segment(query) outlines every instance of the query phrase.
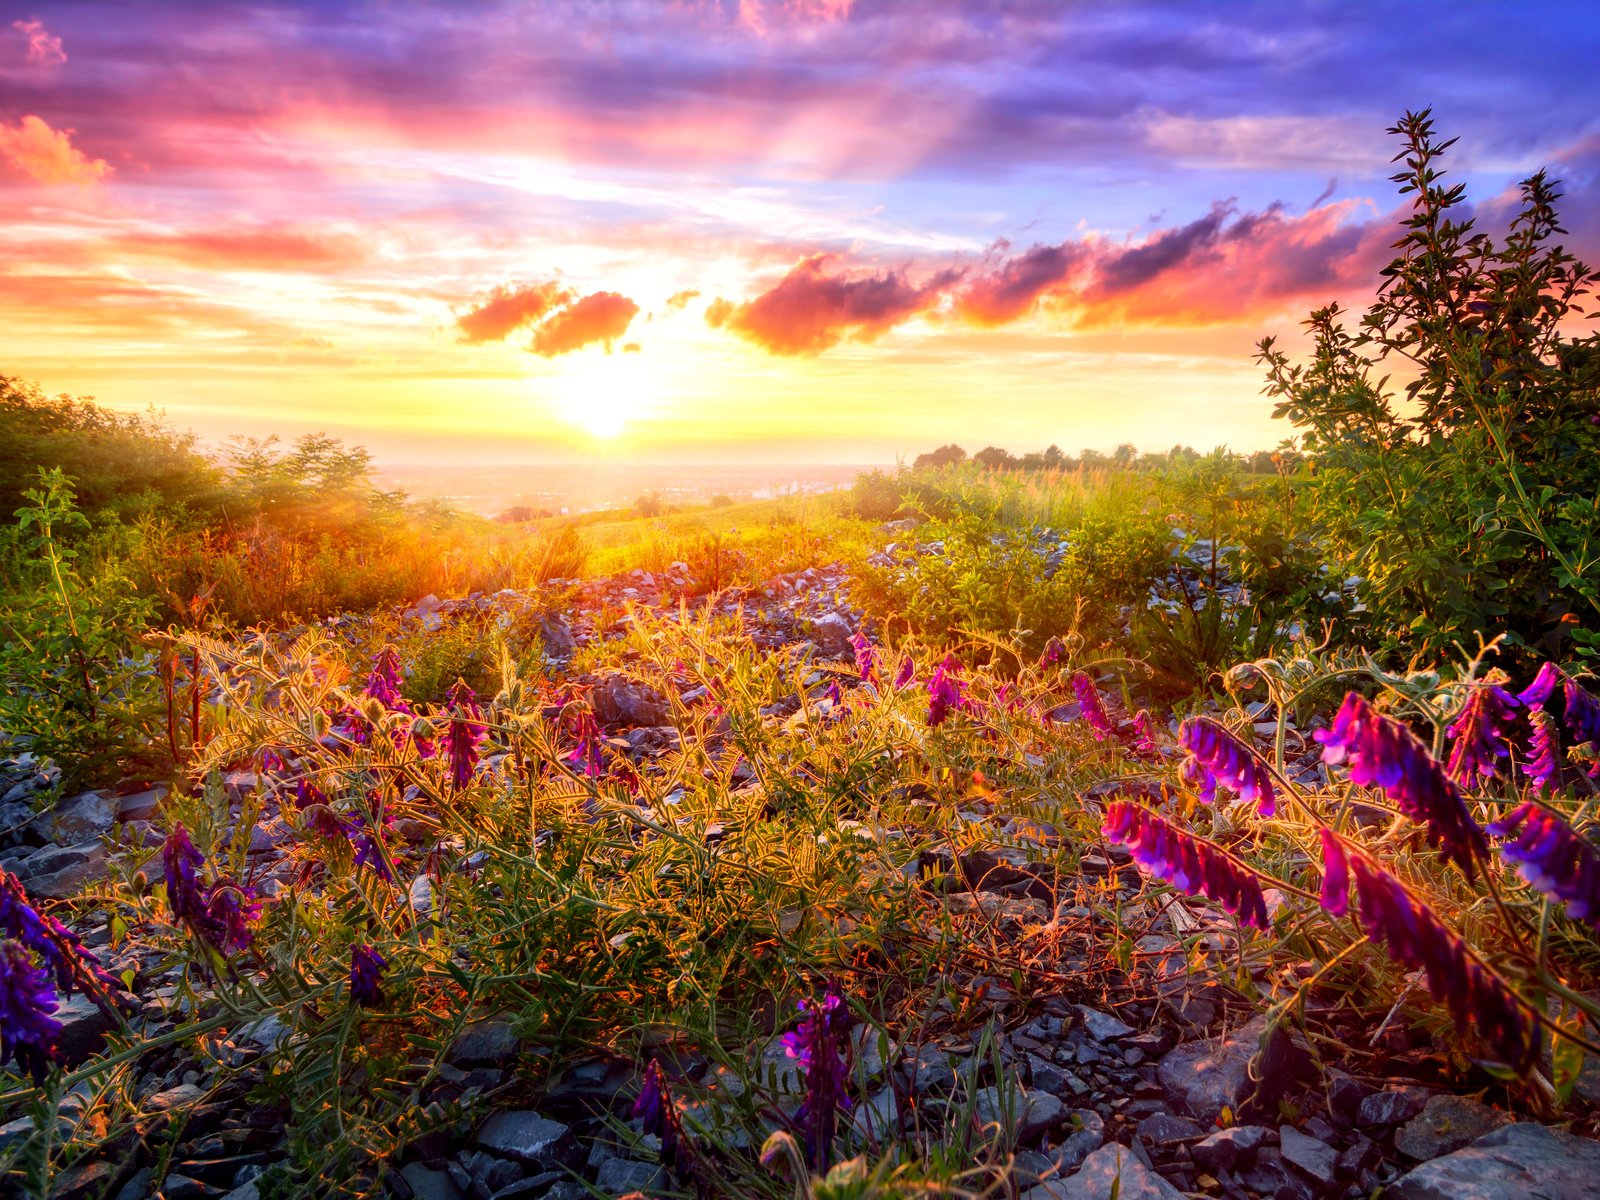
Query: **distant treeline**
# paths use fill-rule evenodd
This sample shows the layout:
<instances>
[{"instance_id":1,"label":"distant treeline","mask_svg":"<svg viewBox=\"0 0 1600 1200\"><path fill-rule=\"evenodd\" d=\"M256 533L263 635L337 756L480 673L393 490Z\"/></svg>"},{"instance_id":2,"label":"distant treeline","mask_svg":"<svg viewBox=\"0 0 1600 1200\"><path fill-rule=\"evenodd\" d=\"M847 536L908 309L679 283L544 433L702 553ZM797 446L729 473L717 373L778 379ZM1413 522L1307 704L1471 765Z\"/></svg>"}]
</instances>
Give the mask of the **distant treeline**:
<instances>
[{"instance_id":1,"label":"distant treeline","mask_svg":"<svg viewBox=\"0 0 1600 1200\"><path fill-rule=\"evenodd\" d=\"M918 469L951 467L969 462L978 467L993 470L1056 471L1083 469L1162 469L1196 462L1220 453L1231 459L1240 470L1258 474L1293 472L1302 459L1300 453L1286 442L1274 450L1262 450L1247 454L1218 450L1207 456L1187 445L1176 445L1166 452L1141 452L1131 443L1122 443L1109 455L1087 448L1074 457L1053 444L1041 451L1030 452L1019 456L999 447L989 446L970 456L962 446L951 443L917 456L911 465Z\"/></svg>"}]
</instances>

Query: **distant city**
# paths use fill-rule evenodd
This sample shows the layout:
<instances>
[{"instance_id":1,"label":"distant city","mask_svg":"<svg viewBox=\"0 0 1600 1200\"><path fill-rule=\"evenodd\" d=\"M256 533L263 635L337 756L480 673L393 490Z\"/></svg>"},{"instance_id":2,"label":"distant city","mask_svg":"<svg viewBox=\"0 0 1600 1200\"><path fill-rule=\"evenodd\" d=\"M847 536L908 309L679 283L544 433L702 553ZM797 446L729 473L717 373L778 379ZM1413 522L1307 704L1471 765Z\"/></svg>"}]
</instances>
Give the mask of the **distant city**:
<instances>
[{"instance_id":1,"label":"distant city","mask_svg":"<svg viewBox=\"0 0 1600 1200\"><path fill-rule=\"evenodd\" d=\"M609 463L576 465L437 466L433 465L383 465L375 471L381 486L403 490L414 500L440 499L461 510L493 517L517 507L555 514L630 507L641 496L654 493L668 507L706 504L719 495L738 501L771 498L784 494L828 492L848 485L871 464L808 464L800 466L660 465Z\"/></svg>"}]
</instances>

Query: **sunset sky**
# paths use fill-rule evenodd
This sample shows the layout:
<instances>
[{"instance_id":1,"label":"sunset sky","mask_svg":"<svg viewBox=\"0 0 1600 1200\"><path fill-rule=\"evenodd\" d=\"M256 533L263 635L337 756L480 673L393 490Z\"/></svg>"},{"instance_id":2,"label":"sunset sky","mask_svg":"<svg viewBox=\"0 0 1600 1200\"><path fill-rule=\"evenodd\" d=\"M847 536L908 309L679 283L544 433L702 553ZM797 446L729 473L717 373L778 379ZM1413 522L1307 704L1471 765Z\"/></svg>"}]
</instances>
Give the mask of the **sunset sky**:
<instances>
[{"instance_id":1,"label":"sunset sky","mask_svg":"<svg viewBox=\"0 0 1600 1200\"><path fill-rule=\"evenodd\" d=\"M1547 164L1564 182L1569 247L1600 261L1600 8L1592 3L1090 4L841 0L506 4L39 3L0 7L0 372L126 409L156 405L206 438L327 430L394 462L529 462L583 459L885 462L950 440L978 447L1269 446L1280 438L1250 352L1264 332L1294 337L1307 309L1334 299L1361 305L1396 234L1388 126L1408 107L1432 106L1481 217L1492 224L1517 178Z\"/></svg>"}]
</instances>

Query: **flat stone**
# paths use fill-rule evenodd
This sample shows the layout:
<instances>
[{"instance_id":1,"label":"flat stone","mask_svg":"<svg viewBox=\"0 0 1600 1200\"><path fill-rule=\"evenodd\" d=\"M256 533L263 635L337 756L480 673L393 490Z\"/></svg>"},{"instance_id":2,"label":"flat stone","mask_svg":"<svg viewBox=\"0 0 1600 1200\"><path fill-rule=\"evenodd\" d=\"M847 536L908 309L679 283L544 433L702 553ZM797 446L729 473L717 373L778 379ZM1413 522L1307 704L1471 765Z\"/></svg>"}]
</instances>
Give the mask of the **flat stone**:
<instances>
[{"instance_id":1,"label":"flat stone","mask_svg":"<svg viewBox=\"0 0 1600 1200\"><path fill-rule=\"evenodd\" d=\"M599 677L591 693L591 701L597 718L607 724L622 724L632 726L663 726L669 724L670 705L665 695L648 684L633 680L618 672L606 672Z\"/></svg>"},{"instance_id":2,"label":"flat stone","mask_svg":"<svg viewBox=\"0 0 1600 1200\"><path fill-rule=\"evenodd\" d=\"M822 653L829 656L843 655L852 651L850 640L854 631L849 621L836 611L817 618L811 622L811 636Z\"/></svg>"},{"instance_id":3,"label":"flat stone","mask_svg":"<svg viewBox=\"0 0 1600 1200\"><path fill-rule=\"evenodd\" d=\"M85 888L104 879L107 873L107 858L105 846L97 840L70 846L48 846L23 861L16 872L31 896L47 899L65 899L76 895Z\"/></svg>"},{"instance_id":4,"label":"flat stone","mask_svg":"<svg viewBox=\"0 0 1600 1200\"><path fill-rule=\"evenodd\" d=\"M515 1110L498 1113L488 1119L478 1131L477 1138L479 1146L507 1157L548 1168L574 1164L579 1157L577 1144L569 1127L532 1111Z\"/></svg>"},{"instance_id":5,"label":"flat stone","mask_svg":"<svg viewBox=\"0 0 1600 1200\"><path fill-rule=\"evenodd\" d=\"M1202 1168L1211 1172L1231 1171L1249 1165L1268 1137L1269 1131L1261 1126L1236 1126L1217 1131L1190 1147L1191 1158Z\"/></svg>"},{"instance_id":6,"label":"flat stone","mask_svg":"<svg viewBox=\"0 0 1600 1200\"><path fill-rule=\"evenodd\" d=\"M77 1067L102 1049L106 1035L112 1027L112 1022L95 1004L80 992L75 992L72 996L61 1001L53 1017L62 1023L62 1029L57 1038L57 1046L66 1065Z\"/></svg>"},{"instance_id":7,"label":"flat stone","mask_svg":"<svg viewBox=\"0 0 1600 1200\"><path fill-rule=\"evenodd\" d=\"M1225 1108L1237 1118L1253 1103L1269 1105L1282 1095L1293 1075L1294 1052L1286 1033L1280 1027L1264 1050L1261 1044L1268 1027L1266 1016L1258 1016L1238 1029L1219 1038L1197 1040L1181 1044L1162 1058L1157 1071L1158 1082L1181 1107L1203 1124L1215 1123ZM1250 1063L1260 1053L1259 1082L1251 1076Z\"/></svg>"},{"instance_id":8,"label":"flat stone","mask_svg":"<svg viewBox=\"0 0 1600 1200\"><path fill-rule=\"evenodd\" d=\"M1430 1097L1422 1112L1395 1132L1395 1147L1403 1154L1416 1161L1427 1161L1467 1146L1486 1134L1511 1122L1511 1115L1467 1097L1442 1094Z\"/></svg>"},{"instance_id":9,"label":"flat stone","mask_svg":"<svg viewBox=\"0 0 1600 1200\"><path fill-rule=\"evenodd\" d=\"M1062 1123L1066 1115L1065 1107L1060 1099L1046 1092L1026 1089L1012 1079L1005 1095L999 1087L985 1087L974 1095L974 1115L982 1126L997 1125L1005 1127L1008 1121L1014 1122L1015 1137L1020 1141L1029 1142Z\"/></svg>"},{"instance_id":10,"label":"flat stone","mask_svg":"<svg viewBox=\"0 0 1600 1200\"><path fill-rule=\"evenodd\" d=\"M622 1196L631 1193L649 1193L660 1189L666 1184L666 1173L659 1165L614 1157L601 1164L596 1176L596 1185L601 1191L613 1196Z\"/></svg>"},{"instance_id":11,"label":"flat stone","mask_svg":"<svg viewBox=\"0 0 1600 1200\"><path fill-rule=\"evenodd\" d=\"M858 1137L868 1143L882 1144L891 1140L899 1131L900 1110L897 1096L893 1088L884 1087L865 1100L857 1102L850 1112L850 1122Z\"/></svg>"},{"instance_id":12,"label":"flat stone","mask_svg":"<svg viewBox=\"0 0 1600 1200\"><path fill-rule=\"evenodd\" d=\"M224 1195L220 1200L260 1200L259 1187L255 1181L250 1181Z\"/></svg>"},{"instance_id":13,"label":"flat stone","mask_svg":"<svg viewBox=\"0 0 1600 1200\"><path fill-rule=\"evenodd\" d=\"M1430 1093L1421 1087L1409 1085L1370 1094L1360 1101L1356 1111L1356 1123L1362 1127L1389 1126L1408 1121L1422 1111L1426 1104Z\"/></svg>"},{"instance_id":14,"label":"flat stone","mask_svg":"<svg viewBox=\"0 0 1600 1200\"><path fill-rule=\"evenodd\" d=\"M1338 1153L1335 1149L1319 1139L1309 1136L1289 1125L1284 1125L1279 1128L1280 1150L1284 1159L1313 1179L1325 1185L1332 1183L1336 1176Z\"/></svg>"},{"instance_id":15,"label":"flat stone","mask_svg":"<svg viewBox=\"0 0 1600 1200\"><path fill-rule=\"evenodd\" d=\"M414 1200L463 1200L464 1195L447 1171L432 1169L421 1163L411 1163L402 1168L399 1174L409 1188Z\"/></svg>"},{"instance_id":16,"label":"flat stone","mask_svg":"<svg viewBox=\"0 0 1600 1200\"><path fill-rule=\"evenodd\" d=\"M1184 1200L1183 1194L1155 1172L1141 1163L1128 1148L1112 1143L1091 1153L1077 1173L1068 1179L1046 1182L1023 1193L1022 1200L1112 1200L1113 1195L1118 1200Z\"/></svg>"},{"instance_id":17,"label":"flat stone","mask_svg":"<svg viewBox=\"0 0 1600 1200\"><path fill-rule=\"evenodd\" d=\"M1068 1114L1068 1127L1072 1130L1049 1155L1056 1168L1058 1175L1063 1177L1079 1167L1090 1155L1104 1144L1104 1121L1099 1113L1091 1109L1079 1109Z\"/></svg>"},{"instance_id":18,"label":"flat stone","mask_svg":"<svg viewBox=\"0 0 1600 1200\"><path fill-rule=\"evenodd\" d=\"M1081 1016L1085 1030L1095 1041L1103 1043L1112 1041L1135 1034L1136 1030L1113 1015L1080 1004L1077 1009Z\"/></svg>"},{"instance_id":19,"label":"flat stone","mask_svg":"<svg viewBox=\"0 0 1600 1200\"><path fill-rule=\"evenodd\" d=\"M166 1112L176 1108L188 1107L200 1101L206 1094L204 1089L192 1084L182 1084L156 1093L143 1102L146 1109L153 1112Z\"/></svg>"},{"instance_id":20,"label":"flat stone","mask_svg":"<svg viewBox=\"0 0 1600 1200\"><path fill-rule=\"evenodd\" d=\"M520 1048L520 1041L509 1021L495 1018L475 1022L467 1026L452 1043L447 1053L446 1061L457 1066L499 1066L515 1058Z\"/></svg>"},{"instance_id":21,"label":"flat stone","mask_svg":"<svg viewBox=\"0 0 1600 1200\"><path fill-rule=\"evenodd\" d=\"M1137 1131L1140 1137L1153 1145L1164 1146L1176 1144L1192 1138L1198 1138L1204 1133L1199 1125L1187 1118L1159 1111L1138 1122Z\"/></svg>"},{"instance_id":22,"label":"flat stone","mask_svg":"<svg viewBox=\"0 0 1600 1200\"><path fill-rule=\"evenodd\" d=\"M1530 1123L1515 1123L1489 1133L1470 1145L1417 1167L1384 1190L1386 1200L1600 1200L1600 1142Z\"/></svg>"},{"instance_id":23,"label":"flat stone","mask_svg":"<svg viewBox=\"0 0 1600 1200\"><path fill-rule=\"evenodd\" d=\"M40 814L30 825L30 829L36 836L61 845L75 845L96 839L108 832L115 822L119 805L117 799L104 797L97 792L90 791L60 800L52 810Z\"/></svg>"},{"instance_id":24,"label":"flat stone","mask_svg":"<svg viewBox=\"0 0 1600 1200\"><path fill-rule=\"evenodd\" d=\"M143 820L150 820L167 794L168 788L161 786L121 797L118 801L117 820L124 822Z\"/></svg>"}]
</instances>

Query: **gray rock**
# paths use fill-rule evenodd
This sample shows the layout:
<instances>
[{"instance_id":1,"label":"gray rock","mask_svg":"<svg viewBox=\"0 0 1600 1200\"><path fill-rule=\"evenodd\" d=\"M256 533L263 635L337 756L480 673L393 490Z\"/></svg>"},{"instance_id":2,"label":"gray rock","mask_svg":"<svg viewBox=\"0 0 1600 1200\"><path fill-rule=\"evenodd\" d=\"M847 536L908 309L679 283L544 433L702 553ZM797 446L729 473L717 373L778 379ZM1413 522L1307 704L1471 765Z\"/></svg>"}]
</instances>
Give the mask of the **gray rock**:
<instances>
[{"instance_id":1,"label":"gray rock","mask_svg":"<svg viewBox=\"0 0 1600 1200\"><path fill-rule=\"evenodd\" d=\"M890 1140L899 1130L900 1109L897 1095L892 1088L884 1087L864 1101L858 1101L850 1113L850 1122L858 1137L864 1142L881 1144Z\"/></svg>"},{"instance_id":2,"label":"gray rock","mask_svg":"<svg viewBox=\"0 0 1600 1200\"><path fill-rule=\"evenodd\" d=\"M955 1087L957 1077L948 1053L935 1046L919 1046L911 1063L912 1089L919 1096L948 1093Z\"/></svg>"},{"instance_id":3,"label":"gray rock","mask_svg":"<svg viewBox=\"0 0 1600 1200\"><path fill-rule=\"evenodd\" d=\"M531 1111L516 1110L497 1113L485 1122L476 1135L478 1144L491 1151L524 1162L548 1168L574 1164L579 1158L578 1146L569 1127Z\"/></svg>"},{"instance_id":4,"label":"gray rock","mask_svg":"<svg viewBox=\"0 0 1600 1200\"><path fill-rule=\"evenodd\" d=\"M1486 1134L1512 1122L1510 1115L1467 1097L1443 1094L1430 1097L1422 1112L1395 1132L1395 1147L1403 1154L1416 1161L1427 1161L1467 1146Z\"/></svg>"},{"instance_id":5,"label":"gray rock","mask_svg":"<svg viewBox=\"0 0 1600 1200\"><path fill-rule=\"evenodd\" d=\"M646 1192L660 1189L666 1184L666 1173L659 1165L613 1157L601 1165L596 1177L596 1185L601 1191L613 1196L621 1196L634 1192Z\"/></svg>"},{"instance_id":6,"label":"gray rock","mask_svg":"<svg viewBox=\"0 0 1600 1200\"><path fill-rule=\"evenodd\" d=\"M104 879L107 873L107 850L98 840L71 846L49 846L24 860L18 867L17 874L31 896L47 899L64 899L72 897L87 887Z\"/></svg>"},{"instance_id":7,"label":"gray rock","mask_svg":"<svg viewBox=\"0 0 1600 1200\"><path fill-rule=\"evenodd\" d=\"M520 1041L509 1021L493 1018L472 1023L453 1041L447 1053L446 1061L453 1065L462 1067L485 1066L500 1066L515 1058L519 1050Z\"/></svg>"},{"instance_id":8,"label":"gray rock","mask_svg":"<svg viewBox=\"0 0 1600 1200\"><path fill-rule=\"evenodd\" d=\"M1279 1130L1280 1150L1284 1159L1313 1179L1325 1185L1331 1184L1335 1179L1339 1152L1321 1140L1307 1135L1289 1125L1282 1125Z\"/></svg>"},{"instance_id":9,"label":"gray rock","mask_svg":"<svg viewBox=\"0 0 1600 1200\"><path fill-rule=\"evenodd\" d=\"M1214 1123L1225 1107L1238 1117L1253 1104L1268 1105L1280 1098L1293 1076L1294 1051L1285 1032L1279 1028L1264 1049L1261 1043L1268 1027L1265 1016L1258 1016L1242 1027L1219 1038L1183 1043L1163 1057L1158 1067L1157 1078L1173 1099L1202 1124ZM1250 1062L1259 1053L1259 1084L1251 1077Z\"/></svg>"},{"instance_id":10,"label":"gray rock","mask_svg":"<svg viewBox=\"0 0 1600 1200\"><path fill-rule=\"evenodd\" d=\"M606 724L623 724L633 726L661 726L669 724L670 708L667 698L658 690L648 684L632 680L618 672L608 672L601 675L593 688L591 699L596 716Z\"/></svg>"},{"instance_id":11,"label":"gray rock","mask_svg":"<svg viewBox=\"0 0 1600 1200\"><path fill-rule=\"evenodd\" d=\"M1133 1028L1114 1016L1086 1006L1078 1005L1078 1011L1082 1018L1085 1030L1095 1041L1103 1043L1112 1041L1132 1035L1136 1032Z\"/></svg>"},{"instance_id":12,"label":"gray rock","mask_svg":"<svg viewBox=\"0 0 1600 1200\"><path fill-rule=\"evenodd\" d=\"M37 837L62 845L75 845L96 839L108 832L115 822L118 809L118 801L91 791L60 800L52 810L41 814L32 822L30 829Z\"/></svg>"},{"instance_id":13,"label":"gray rock","mask_svg":"<svg viewBox=\"0 0 1600 1200\"><path fill-rule=\"evenodd\" d=\"M1190 1147L1190 1155L1198 1165L1211 1172L1230 1171L1249 1165L1268 1137L1269 1131L1261 1126L1235 1126L1215 1132Z\"/></svg>"},{"instance_id":14,"label":"gray rock","mask_svg":"<svg viewBox=\"0 0 1600 1200\"><path fill-rule=\"evenodd\" d=\"M1056 1166L1057 1174L1063 1176L1078 1168L1090 1155L1104 1144L1104 1120L1098 1112L1088 1109L1081 1109L1068 1114L1072 1130L1056 1148L1050 1152L1050 1157Z\"/></svg>"},{"instance_id":15,"label":"gray rock","mask_svg":"<svg viewBox=\"0 0 1600 1200\"><path fill-rule=\"evenodd\" d=\"M1159 1111L1138 1122L1137 1131L1141 1138L1152 1145L1163 1146L1171 1145L1202 1136L1203 1131L1199 1125L1190 1119Z\"/></svg>"},{"instance_id":16,"label":"gray rock","mask_svg":"<svg viewBox=\"0 0 1600 1200\"><path fill-rule=\"evenodd\" d=\"M1066 1110L1060 1099L1046 1092L1035 1090L1029 1091L1012 1079L1007 1081L1006 1092L994 1086L979 1089L974 1096L974 1115L982 1126L998 1125L1004 1128L1009 1121L1013 1122L1016 1139L1022 1142L1030 1142L1049 1130L1058 1126L1065 1120Z\"/></svg>"},{"instance_id":17,"label":"gray rock","mask_svg":"<svg viewBox=\"0 0 1600 1200\"><path fill-rule=\"evenodd\" d=\"M153 1169L149 1167L143 1167L125 1182L115 1196L115 1200L147 1200L152 1191ZM231 1194L224 1200L232 1200Z\"/></svg>"},{"instance_id":18,"label":"gray rock","mask_svg":"<svg viewBox=\"0 0 1600 1200\"><path fill-rule=\"evenodd\" d=\"M811 636L822 653L829 656L838 656L852 652L850 641L854 631L849 621L838 612L832 612L815 619L811 624Z\"/></svg>"},{"instance_id":19,"label":"gray rock","mask_svg":"<svg viewBox=\"0 0 1600 1200\"><path fill-rule=\"evenodd\" d=\"M1092 1152L1075 1175L1065 1180L1047 1182L1024 1193L1021 1200L1110 1200L1114 1193L1119 1200L1184 1200L1183 1194L1156 1173L1145 1166L1125 1147L1112 1143Z\"/></svg>"},{"instance_id":20,"label":"gray rock","mask_svg":"<svg viewBox=\"0 0 1600 1200\"><path fill-rule=\"evenodd\" d=\"M156 1093L145 1100L144 1107L151 1112L166 1112L176 1108L187 1107L199 1101L206 1094L204 1089L192 1084L181 1084Z\"/></svg>"},{"instance_id":21,"label":"gray rock","mask_svg":"<svg viewBox=\"0 0 1600 1200\"><path fill-rule=\"evenodd\" d=\"M430 1168L421 1163L410 1163L398 1172L409 1188L414 1200L463 1200L463 1193L447 1172Z\"/></svg>"},{"instance_id":22,"label":"gray rock","mask_svg":"<svg viewBox=\"0 0 1600 1200\"><path fill-rule=\"evenodd\" d=\"M151 820L168 790L164 785L121 797L118 802L117 819L124 822L140 820Z\"/></svg>"},{"instance_id":23,"label":"gray rock","mask_svg":"<svg viewBox=\"0 0 1600 1200\"><path fill-rule=\"evenodd\" d=\"M1072 1093L1066 1074L1058 1066L1030 1053L1027 1058L1031 1087L1062 1097Z\"/></svg>"},{"instance_id":24,"label":"gray rock","mask_svg":"<svg viewBox=\"0 0 1600 1200\"><path fill-rule=\"evenodd\" d=\"M225 1194L220 1200L260 1200L259 1189L255 1182L251 1181Z\"/></svg>"},{"instance_id":25,"label":"gray rock","mask_svg":"<svg viewBox=\"0 0 1600 1200\"><path fill-rule=\"evenodd\" d=\"M1471 1145L1417 1167L1384 1190L1385 1200L1600 1200L1600 1142L1531 1123L1509 1125L1484 1136Z\"/></svg>"},{"instance_id":26,"label":"gray rock","mask_svg":"<svg viewBox=\"0 0 1600 1200\"><path fill-rule=\"evenodd\" d=\"M77 1066L101 1050L112 1022L95 1004L80 992L75 992L71 997L61 1000L58 1009L53 1015L63 1026L56 1040L63 1059L68 1066Z\"/></svg>"},{"instance_id":27,"label":"gray rock","mask_svg":"<svg viewBox=\"0 0 1600 1200\"><path fill-rule=\"evenodd\" d=\"M1385 1126L1394 1125L1409 1120L1421 1112L1427 1103L1429 1094L1426 1089L1410 1085L1371 1094L1361 1100L1356 1110L1356 1122L1362 1127Z\"/></svg>"},{"instance_id":28,"label":"gray rock","mask_svg":"<svg viewBox=\"0 0 1600 1200\"><path fill-rule=\"evenodd\" d=\"M576 644L572 631L566 620L558 614L543 614L540 619L540 635L544 651L547 655L557 658L568 658L573 654Z\"/></svg>"}]
</instances>

